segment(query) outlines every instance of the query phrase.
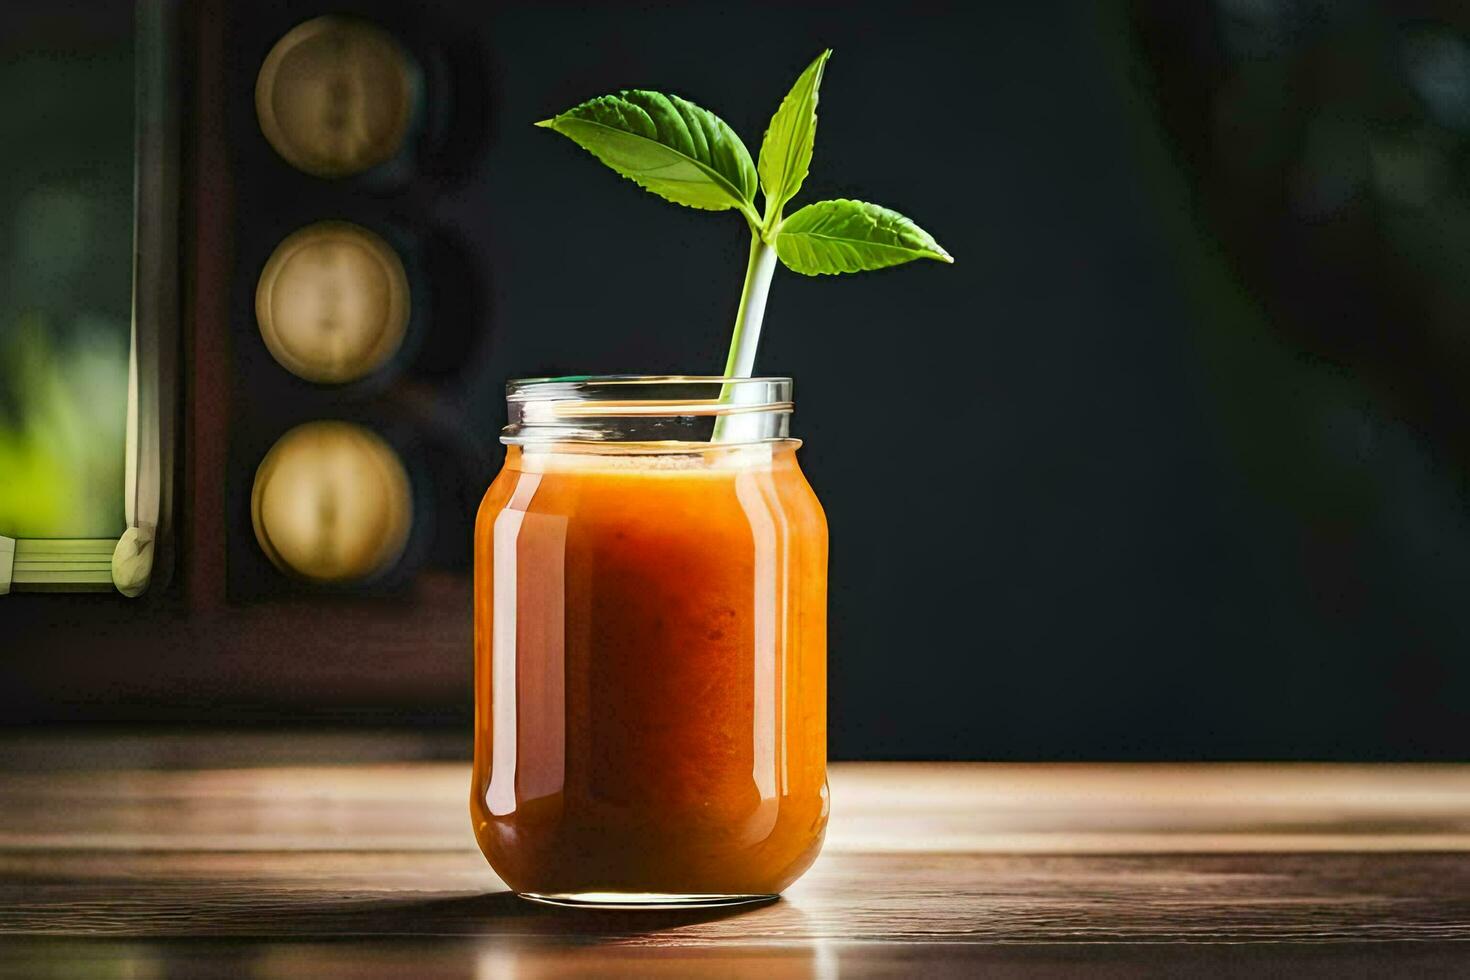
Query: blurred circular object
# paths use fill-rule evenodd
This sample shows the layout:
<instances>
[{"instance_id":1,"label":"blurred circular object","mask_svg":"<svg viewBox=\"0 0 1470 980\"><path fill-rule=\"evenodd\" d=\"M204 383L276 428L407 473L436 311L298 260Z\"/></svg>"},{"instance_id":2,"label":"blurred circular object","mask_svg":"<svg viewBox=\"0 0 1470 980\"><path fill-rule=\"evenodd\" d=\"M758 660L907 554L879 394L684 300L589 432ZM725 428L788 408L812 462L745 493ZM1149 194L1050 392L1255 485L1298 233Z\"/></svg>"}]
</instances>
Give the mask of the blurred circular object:
<instances>
[{"instance_id":1,"label":"blurred circular object","mask_svg":"<svg viewBox=\"0 0 1470 980\"><path fill-rule=\"evenodd\" d=\"M412 496L408 476L396 453L383 439L362 426L336 421L317 421L298 426L281 437L265 456L256 472L251 499L252 522L258 543L273 563L282 570L316 582L343 583L363 580L391 567L402 554L412 521Z\"/></svg>"},{"instance_id":2,"label":"blurred circular object","mask_svg":"<svg viewBox=\"0 0 1470 980\"><path fill-rule=\"evenodd\" d=\"M357 380L380 368L399 350L406 331L411 307L409 284L402 262L392 248L377 235L357 225L336 221L312 224L288 236L272 253L256 285L256 317L262 339L276 360L290 372L311 382L338 384Z\"/></svg>"},{"instance_id":3,"label":"blurred circular object","mask_svg":"<svg viewBox=\"0 0 1470 980\"><path fill-rule=\"evenodd\" d=\"M257 80L255 96L257 116L263 134L280 156L298 170L320 177L337 178L363 173L395 157L404 145L413 115L416 72L408 54L390 34L367 21L341 16L319 16L294 27L276 43L263 62Z\"/></svg>"}]
</instances>

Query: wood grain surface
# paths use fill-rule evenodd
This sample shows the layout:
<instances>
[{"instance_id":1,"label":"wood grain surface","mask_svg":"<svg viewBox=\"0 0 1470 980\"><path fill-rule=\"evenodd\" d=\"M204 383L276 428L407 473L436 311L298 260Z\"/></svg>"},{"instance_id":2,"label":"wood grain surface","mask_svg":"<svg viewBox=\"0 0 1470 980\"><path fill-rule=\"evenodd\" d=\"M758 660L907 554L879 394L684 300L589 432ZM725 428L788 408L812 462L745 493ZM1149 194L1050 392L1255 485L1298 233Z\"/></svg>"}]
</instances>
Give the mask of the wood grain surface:
<instances>
[{"instance_id":1,"label":"wood grain surface","mask_svg":"<svg viewBox=\"0 0 1470 980\"><path fill-rule=\"evenodd\" d=\"M456 749L427 736L174 735L164 738L8 739L0 752L0 976L422 976L426 977L685 976L838 977L1003 975L1083 970L1106 976L1208 974L1373 975L1400 971L1452 975L1470 971L1470 768L1443 766L1203 766L839 764L832 769L833 819L823 857L780 903L742 911L598 913L531 906L508 894L475 849L467 817L468 764L442 760Z\"/></svg>"}]
</instances>

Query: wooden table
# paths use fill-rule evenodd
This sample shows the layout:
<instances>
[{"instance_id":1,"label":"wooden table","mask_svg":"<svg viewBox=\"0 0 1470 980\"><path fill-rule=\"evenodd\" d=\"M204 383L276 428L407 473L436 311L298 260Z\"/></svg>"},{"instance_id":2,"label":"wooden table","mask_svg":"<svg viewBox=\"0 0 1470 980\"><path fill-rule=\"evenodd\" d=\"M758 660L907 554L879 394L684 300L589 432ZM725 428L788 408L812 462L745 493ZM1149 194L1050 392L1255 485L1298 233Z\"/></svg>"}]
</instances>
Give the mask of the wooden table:
<instances>
[{"instance_id":1,"label":"wooden table","mask_svg":"<svg viewBox=\"0 0 1470 980\"><path fill-rule=\"evenodd\" d=\"M398 735L215 735L158 736L0 739L0 975L24 977L371 977L538 978L568 976L827 978L969 976L1089 967L1097 975L1470 973L1470 768L1417 766L1217 765L1212 766L839 764L832 767L833 820L823 857L780 903L742 911L599 913L538 907L510 896L479 855L469 831L462 739Z\"/></svg>"}]
</instances>

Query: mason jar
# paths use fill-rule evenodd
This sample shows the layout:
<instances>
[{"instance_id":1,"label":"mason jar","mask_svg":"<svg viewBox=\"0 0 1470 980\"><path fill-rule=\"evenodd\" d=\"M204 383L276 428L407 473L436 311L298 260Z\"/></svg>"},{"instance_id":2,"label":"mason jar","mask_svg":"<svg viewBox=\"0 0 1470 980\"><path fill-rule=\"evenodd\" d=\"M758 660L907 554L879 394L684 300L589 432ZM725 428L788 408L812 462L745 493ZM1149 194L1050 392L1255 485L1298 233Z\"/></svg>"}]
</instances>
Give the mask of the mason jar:
<instances>
[{"instance_id":1,"label":"mason jar","mask_svg":"<svg viewBox=\"0 0 1470 980\"><path fill-rule=\"evenodd\" d=\"M827 530L825 516L796 459L800 441L788 437L792 386L790 379L620 376L529 380L509 383L506 463L479 506L475 534L475 730L471 812L478 843L497 874L522 897L561 904L656 907L729 904L773 898L805 871L819 852L828 816L826 773L826 612Z\"/></svg>"}]
</instances>

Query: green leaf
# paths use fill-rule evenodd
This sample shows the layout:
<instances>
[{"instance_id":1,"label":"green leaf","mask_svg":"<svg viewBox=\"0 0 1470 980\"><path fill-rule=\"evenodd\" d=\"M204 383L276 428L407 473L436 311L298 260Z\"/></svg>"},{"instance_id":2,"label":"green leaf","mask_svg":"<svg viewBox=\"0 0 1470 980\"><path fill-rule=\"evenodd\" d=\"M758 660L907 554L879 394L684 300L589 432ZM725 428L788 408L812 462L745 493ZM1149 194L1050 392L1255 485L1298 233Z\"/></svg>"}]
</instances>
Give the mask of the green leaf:
<instances>
[{"instance_id":1,"label":"green leaf","mask_svg":"<svg viewBox=\"0 0 1470 980\"><path fill-rule=\"evenodd\" d=\"M825 65L833 51L829 49L819 55L798 78L773 117L764 137L759 156L759 174L766 201L767 217L774 216L798 192L808 173L813 151L817 120L816 110L820 85Z\"/></svg>"},{"instance_id":2,"label":"green leaf","mask_svg":"<svg viewBox=\"0 0 1470 980\"><path fill-rule=\"evenodd\" d=\"M878 205L843 199L837 199L808 205L787 218L781 225L775 241L778 256L788 268L805 275L816 275L873 270L925 258L951 263L953 259L931 236L903 215Z\"/></svg>"},{"instance_id":3,"label":"green leaf","mask_svg":"<svg viewBox=\"0 0 1470 980\"><path fill-rule=\"evenodd\" d=\"M758 178L748 150L731 128L717 116L679 97L641 90L628 90L590 100L551 119L536 123L569 137L608 166L652 192L674 203L707 210L739 209L754 220L753 202Z\"/></svg>"}]
</instances>

